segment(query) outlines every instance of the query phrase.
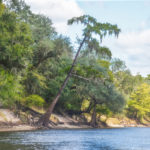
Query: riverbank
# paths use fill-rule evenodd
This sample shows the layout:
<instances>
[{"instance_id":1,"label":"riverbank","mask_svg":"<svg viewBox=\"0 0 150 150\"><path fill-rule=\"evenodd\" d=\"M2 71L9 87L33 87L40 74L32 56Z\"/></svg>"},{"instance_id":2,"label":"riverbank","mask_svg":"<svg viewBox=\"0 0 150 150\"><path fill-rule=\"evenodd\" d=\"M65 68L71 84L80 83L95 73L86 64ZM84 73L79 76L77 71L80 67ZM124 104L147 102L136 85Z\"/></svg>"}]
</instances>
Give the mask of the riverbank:
<instances>
[{"instance_id":1,"label":"riverbank","mask_svg":"<svg viewBox=\"0 0 150 150\"><path fill-rule=\"evenodd\" d=\"M20 114L22 114L19 118L18 116L13 113L15 112L13 112L8 109L0 109L0 132L11 131L28 131L32 130L45 129L42 127L40 127L33 124L33 123L35 120L31 123L31 118L33 118L34 117L28 114L23 112ZM52 114L51 119L51 123L49 124L49 128L54 129L76 129L91 128L91 126L90 126L85 123L78 120L72 118L66 115L65 116L57 114ZM37 117L34 118L37 120Z\"/></svg>"},{"instance_id":2,"label":"riverbank","mask_svg":"<svg viewBox=\"0 0 150 150\"><path fill-rule=\"evenodd\" d=\"M8 109L0 109L0 132L11 131L26 131L42 129L44 128L37 126L30 123L30 118L26 124L23 120L23 118L20 118L11 111ZM54 129L83 129L92 128L89 124L89 123L85 121L86 120L79 116L75 116L75 115L71 117L66 114L62 115L58 114L52 114L51 119L51 124L50 122L49 128ZM104 116L102 117L101 117L97 127L100 128L116 128L133 127L150 127L150 124L144 125L137 122L128 118L105 118Z\"/></svg>"},{"instance_id":3,"label":"riverbank","mask_svg":"<svg viewBox=\"0 0 150 150\"><path fill-rule=\"evenodd\" d=\"M16 116L13 112L8 109L0 109L0 132L11 131L23 131L27 130L25 131L32 130L36 130L37 128L37 127L26 124L23 123L20 118Z\"/></svg>"},{"instance_id":4,"label":"riverbank","mask_svg":"<svg viewBox=\"0 0 150 150\"><path fill-rule=\"evenodd\" d=\"M4 126L0 126L0 132L4 132L17 131L31 131L39 129L38 128L33 126L27 125L19 125L11 126L8 125Z\"/></svg>"}]
</instances>

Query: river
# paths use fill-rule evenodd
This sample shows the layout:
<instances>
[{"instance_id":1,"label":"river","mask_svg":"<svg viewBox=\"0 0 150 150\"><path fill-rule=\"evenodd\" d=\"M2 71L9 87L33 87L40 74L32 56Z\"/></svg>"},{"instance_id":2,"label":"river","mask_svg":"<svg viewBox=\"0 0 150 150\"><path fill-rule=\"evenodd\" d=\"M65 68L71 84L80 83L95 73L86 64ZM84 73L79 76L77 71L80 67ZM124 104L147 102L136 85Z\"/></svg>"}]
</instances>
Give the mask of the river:
<instances>
[{"instance_id":1,"label":"river","mask_svg":"<svg viewBox=\"0 0 150 150\"><path fill-rule=\"evenodd\" d=\"M93 129L71 130L45 130L22 132L6 132L0 133L0 150L150 150L150 128L122 128L118 129Z\"/></svg>"}]
</instances>

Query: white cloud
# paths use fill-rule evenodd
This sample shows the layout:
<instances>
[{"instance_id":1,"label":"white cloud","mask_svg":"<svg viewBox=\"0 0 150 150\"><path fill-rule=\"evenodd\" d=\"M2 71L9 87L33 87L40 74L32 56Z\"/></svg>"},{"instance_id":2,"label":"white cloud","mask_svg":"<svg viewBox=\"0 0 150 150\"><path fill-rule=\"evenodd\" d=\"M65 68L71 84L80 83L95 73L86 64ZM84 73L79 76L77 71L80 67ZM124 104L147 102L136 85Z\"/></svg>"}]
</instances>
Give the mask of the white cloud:
<instances>
[{"instance_id":1,"label":"white cloud","mask_svg":"<svg viewBox=\"0 0 150 150\"><path fill-rule=\"evenodd\" d=\"M148 29L146 30L134 32L129 32L124 34L120 34L118 41L117 39L117 44L120 46L122 46L126 48L136 48L134 47L138 48L142 46L142 47L145 46L150 45L150 29Z\"/></svg>"},{"instance_id":2,"label":"white cloud","mask_svg":"<svg viewBox=\"0 0 150 150\"><path fill-rule=\"evenodd\" d=\"M43 14L47 16L51 19L54 24L55 27L58 32L63 33L67 32L67 20L73 17L74 17L78 16L83 15L83 11L80 9L78 5L75 1L76 0L25 0L27 4L31 6L31 9L33 12Z\"/></svg>"},{"instance_id":3,"label":"white cloud","mask_svg":"<svg viewBox=\"0 0 150 150\"><path fill-rule=\"evenodd\" d=\"M125 61L127 65L132 72L134 74L138 73L138 72L145 76L148 74L150 74L150 29L146 29L142 31L136 31L132 32L122 33L120 34L119 38L113 41L111 46L109 47L112 47L113 56L116 57L116 56L120 58Z\"/></svg>"}]
</instances>

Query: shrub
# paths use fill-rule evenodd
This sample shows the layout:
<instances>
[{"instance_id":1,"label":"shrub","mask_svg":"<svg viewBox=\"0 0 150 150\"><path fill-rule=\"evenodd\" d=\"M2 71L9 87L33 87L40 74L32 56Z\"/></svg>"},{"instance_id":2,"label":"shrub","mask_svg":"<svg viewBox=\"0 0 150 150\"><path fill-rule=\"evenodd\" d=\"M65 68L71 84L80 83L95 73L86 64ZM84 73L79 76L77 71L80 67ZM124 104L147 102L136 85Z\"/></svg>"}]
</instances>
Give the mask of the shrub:
<instances>
[{"instance_id":1,"label":"shrub","mask_svg":"<svg viewBox=\"0 0 150 150\"><path fill-rule=\"evenodd\" d=\"M45 103L45 100L41 97L38 95L31 95L27 97L23 100L23 104L29 107L32 106L38 107L42 107Z\"/></svg>"}]
</instances>

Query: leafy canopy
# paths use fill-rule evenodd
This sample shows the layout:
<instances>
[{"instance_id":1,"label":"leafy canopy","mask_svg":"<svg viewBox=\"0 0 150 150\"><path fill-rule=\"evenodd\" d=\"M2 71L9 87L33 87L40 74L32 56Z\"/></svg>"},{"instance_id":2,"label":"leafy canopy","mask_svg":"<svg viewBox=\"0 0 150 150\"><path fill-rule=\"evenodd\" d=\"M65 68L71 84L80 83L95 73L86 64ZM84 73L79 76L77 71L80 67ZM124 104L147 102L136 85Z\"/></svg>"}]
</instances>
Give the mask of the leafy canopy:
<instances>
[{"instance_id":1,"label":"leafy canopy","mask_svg":"<svg viewBox=\"0 0 150 150\"><path fill-rule=\"evenodd\" d=\"M149 119L150 115L150 85L149 85L145 83L144 83L138 87L137 90L136 90L131 94L130 99L131 99L128 104L129 115L132 117L134 117L140 120L141 122L142 120L143 119L148 117Z\"/></svg>"}]
</instances>

